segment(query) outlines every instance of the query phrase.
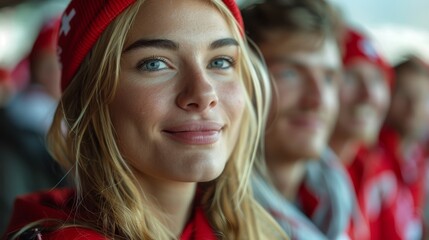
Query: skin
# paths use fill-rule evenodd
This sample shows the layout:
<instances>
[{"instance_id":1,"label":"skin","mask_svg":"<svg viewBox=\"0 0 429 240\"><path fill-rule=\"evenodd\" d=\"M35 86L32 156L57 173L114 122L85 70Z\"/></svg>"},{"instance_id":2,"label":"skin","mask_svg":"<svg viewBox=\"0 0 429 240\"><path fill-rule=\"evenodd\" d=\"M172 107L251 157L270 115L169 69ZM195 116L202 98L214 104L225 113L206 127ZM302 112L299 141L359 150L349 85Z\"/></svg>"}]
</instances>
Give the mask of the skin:
<instances>
[{"instance_id":1,"label":"skin","mask_svg":"<svg viewBox=\"0 0 429 240\"><path fill-rule=\"evenodd\" d=\"M209 181L218 177L223 170L237 141L242 116L245 104L245 93L235 64L239 54L238 47L229 26L218 10L207 2L198 0L180 1L159 0L144 2L128 35L121 61L120 79L116 96L110 107L112 121L117 134L120 148L125 158L133 168L142 186L144 193L156 199L156 203L170 220L165 223L175 234L180 235L189 216L197 182Z\"/></svg>"},{"instance_id":2,"label":"skin","mask_svg":"<svg viewBox=\"0 0 429 240\"><path fill-rule=\"evenodd\" d=\"M54 99L59 99L61 95L60 83L61 73L60 66L57 59L57 55L55 51L47 50L43 50L38 53L36 58L32 60L33 69L32 76L34 82L42 85L47 93Z\"/></svg>"},{"instance_id":3,"label":"skin","mask_svg":"<svg viewBox=\"0 0 429 240\"><path fill-rule=\"evenodd\" d=\"M395 87L392 96L392 100L388 115L388 122L399 132L403 139L416 140L418 141L427 128L427 121L429 114L429 76L419 72L415 72L405 69L398 73L396 78Z\"/></svg>"},{"instance_id":4,"label":"skin","mask_svg":"<svg viewBox=\"0 0 429 240\"><path fill-rule=\"evenodd\" d=\"M333 39L318 42L318 46L313 40L318 37L306 35L282 33L277 37L260 45L261 50L267 62L269 70L274 75L277 98L271 109L272 122L267 129L265 140L266 144L266 161L275 185L284 194L286 198L293 199L296 193L296 189L300 183L303 176L305 163L310 159L319 157L326 146L328 138L336 117L338 107L337 103L338 79L339 70L341 65L338 48Z\"/></svg>"},{"instance_id":5,"label":"skin","mask_svg":"<svg viewBox=\"0 0 429 240\"><path fill-rule=\"evenodd\" d=\"M357 59L345 67L345 75L340 90L340 109L337 122L334 133L331 140L331 146L344 163L349 163L354 157L355 153L362 142L369 145L376 141L380 129L386 114L390 99L387 81L381 70L375 65L362 59Z\"/></svg>"}]
</instances>

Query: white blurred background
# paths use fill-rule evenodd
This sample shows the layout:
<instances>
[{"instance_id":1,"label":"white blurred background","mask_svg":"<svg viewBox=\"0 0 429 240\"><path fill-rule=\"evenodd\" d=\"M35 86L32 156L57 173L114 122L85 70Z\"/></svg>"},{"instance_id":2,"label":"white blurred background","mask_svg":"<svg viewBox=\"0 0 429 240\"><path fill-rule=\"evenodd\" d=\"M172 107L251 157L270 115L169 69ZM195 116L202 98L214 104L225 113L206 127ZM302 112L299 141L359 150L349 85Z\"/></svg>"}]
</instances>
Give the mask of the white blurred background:
<instances>
[{"instance_id":1,"label":"white blurred background","mask_svg":"<svg viewBox=\"0 0 429 240\"><path fill-rule=\"evenodd\" d=\"M354 26L358 26L369 32L378 44L381 51L385 53L386 58L392 63L397 62L404 54L412 53L421 57L429 62L429 13L428 15L429 4L429 0L334 0L329 0L335 5L339 7L347 21Z\"/></svg>"},{"instance_id":2,"label":"white blurred background","mask_svg":"<svg viewBox=\"0 0 429 240\"><path fill-rule=\"evenodd\" d=\"M347 22L368 32L372 37L377 45L389 61L393 64L399 60L403 55L411 53L415 54L429 61L429 15L427 12L429 8L429 0L328 0L341 10ZM67 4L70 0L0 0L0 67L8 67L12 68L21 58L27 54L43 20L59 13ZM237 0L239 4L243 7L257 1L255 0Z\"/></svg>"},{"instance_id":3,"label":"white blurred background","mask_svg":"<svg viewBox=\"0 0 429 240\"><path fill-rule=\"evenodd\" d=\"M327 0L341 11L347 23L359 28L369 34L373 39L376 45L390 63L395 64L407 54L413 54L419 56L429 62L429 0ZM246 6L256 2L261 2L258 0L237 0L242 6Z\"/></svg>"}]
</instances>

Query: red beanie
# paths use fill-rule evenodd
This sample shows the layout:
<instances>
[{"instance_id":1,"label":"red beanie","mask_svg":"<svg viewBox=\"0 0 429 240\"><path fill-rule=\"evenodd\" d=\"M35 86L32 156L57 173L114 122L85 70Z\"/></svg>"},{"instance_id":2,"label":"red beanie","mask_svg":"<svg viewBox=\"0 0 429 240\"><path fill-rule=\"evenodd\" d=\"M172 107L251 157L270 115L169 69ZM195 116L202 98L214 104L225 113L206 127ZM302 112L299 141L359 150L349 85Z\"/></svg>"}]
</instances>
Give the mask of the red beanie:
<instances>
[{"instance_id":1,"label":"red beanie","mask_svg":"<svg viewBox=\"0 0 429 240\"><path fill-rule=\"evenodd\" d=\"M55 53L56 52L57 44L57 39L60 22L60 18L56 16L56 18L51 19L43 25L41 30L40 31L38 36L35 41L32 49L30 55L30 59L32 59L39 53L43 51L50 51Z\"/></svg>"},{"instance_id":2,"label":"red beanie","mask_svg":"<svg viewBox=\"0 0 429 240\"><path fill-rule=\"evenodd\" d=\"M128 7L137 0L72 0L62 16L61 27L59 31L58 44L58 51L59 57L62 67L61 89L64 91L76 73L80 65L84 59L108 25ZM229 9L242 28L243 23L240 11L234 0L222 0Z\"/></svg>"},{"instance_id":3,"label":"red beanie","mask_svg":"<svg viewBox=\"0 0 429 240\"><path fill-rule=\"evenodd\" d=\"M375 65L380 68L383 72L387 81L389 86L392 86L393 78L393 70L390 65L386 62L371 42L369 38L365 36L361 33L353 29L348 29L346 33L345 40L345 50L343 58L343 62L346 67L354 61L358 59L367 61Z\"/></svg>"}]
</instances>

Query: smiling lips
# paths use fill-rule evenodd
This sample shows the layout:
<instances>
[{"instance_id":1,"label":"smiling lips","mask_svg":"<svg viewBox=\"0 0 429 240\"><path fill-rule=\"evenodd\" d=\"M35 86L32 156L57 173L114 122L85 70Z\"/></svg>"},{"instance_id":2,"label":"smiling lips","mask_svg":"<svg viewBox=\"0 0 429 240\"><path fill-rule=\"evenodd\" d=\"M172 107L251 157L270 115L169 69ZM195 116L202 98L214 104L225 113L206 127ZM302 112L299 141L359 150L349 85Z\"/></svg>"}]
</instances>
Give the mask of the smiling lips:
<instances>
[{"instance_id":1,"label":"smiling lips","mask_svg":"<svg viewBox=\"0 0 429 240\"><path fill-rule=\"evenodd\" d=\"M223 125L217 123L209 122L203 122L201 123L190 123L176 126L168 128L163 130L163 134L164 133L172 139L181 143L192 145L205 145L212 144L216 143L219 139L223 128Z\"/></svg>"}]
</instances>

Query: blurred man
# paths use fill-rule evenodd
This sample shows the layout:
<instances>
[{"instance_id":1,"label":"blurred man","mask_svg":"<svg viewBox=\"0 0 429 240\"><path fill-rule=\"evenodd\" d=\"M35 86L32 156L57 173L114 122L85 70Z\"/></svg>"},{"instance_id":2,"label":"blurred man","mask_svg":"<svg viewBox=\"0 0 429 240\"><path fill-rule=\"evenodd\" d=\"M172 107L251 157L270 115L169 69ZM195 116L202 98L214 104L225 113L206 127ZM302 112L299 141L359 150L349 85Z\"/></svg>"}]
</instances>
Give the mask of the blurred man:
<instances>
[{"instance_id":1,"label":"blurred man","mask_svg":"<svg viewBox=\"0 0 429 240\"><path fill-rule=\"evenodd\" d=\"M292 1L266 1L243 11L246 30L259 47L270 71L273 76L276 95L271 108L271 119L266 130L265 143L265 158L268 171L260 170L254 177L255 196L294 239L336 239L359 236L351 230L353 217L357 206L350 181L333 154L327 148L327 142L336 119L338 107L338 88L340 79L341 63L340 53L330 6L324 0L296 0ZM292 203L296 203L305 212L310 220ZM318 200L314 201L307 199L313 197ZM311 159L321 159L316 161ZM315 225L319 230L315 230Z\"/></svg>"},{"instance_id":2,"label":"blurred man","mask_svg":"<svg viewBox=\"0 0 429 240\"><path fill-rule=\"evenodd\" d=\"M63 174L48 152L45 145L45 136L52 120L53 114L58 101L60 91L59 82L59 66L56 55L56 38L59 26L59 19L54 19L44 25L34 45L29 58L31 69L31 84L22 91L16 95L4 109L4 120L1 127L0 150L0 197L0 210L2 214L0 220L0 233L4 230L10 218L14 200L17 195L44 189L50 189L56 186L64 186L66 181L62 182Z\"/></svg>"},{"instance_id":3,"label":"blurred man","mask_svg":"<svg viewBox=\"0 0 429 240\"><path fill-rule=\"evenodd\" d=\"M0 68L0 108L4 108L7 104L12 96L14 92L14 89L12 81L10 72L6 69L4 68Z\"/></svg>"},{"instance_id":4,"label":"blurred man","mask_svg":"<svg viewBox=\"0 0 429 240\"><path fill-rule=\"evenodd\" d=\"M425 155L423 147L424 136L427 132L428 128L429 104L429 68L422 60L416 57L411 57L395 66L395 83L392 93L392 99L385 124L380 135L380 145L387 155L397 180L400 191L398 195L397 212L402 212L396 216L396 221L400 225L407 224L408 228L399 228L390 239L416 239L421 238L425 190ZM413 214L414 218L406 219L403 213Z\"/></svg>"},{"instance_id":5,"label":"blurred man","mask_svg":"<svg viewBox=\"0 0 429 240\"><path fill-rule=\"evenodd\" d=\"M395 181L392 171L381 163L380 157L376 154L377 150L369 151L376 143L381 126L385 118L390 98L389 88L392 80L390 67L373 45L370 39L362 33L350 28L346 33L344 39L344 54L343 58L344 68L344 74L343 83L340 89L340 108L338 120L333 134L330 140L330 145L350 175L354 185L360 207L370 227L371 239L378 239L378 223L381 206L386 205L394 196L395 189L388 184Z\"/></svg>"},{"instance_id":6,"label":"blurred man","mask_svg":"<svg viewBox=\"0 0 429 240\"><path fill-rule=\"evenodd\" d=\"M8 111L12 118L22 127L37 131L45 135L52 121L53 114L61 94L60 87L60 67L57 58L57 52L56 45L59 28L60 19L56 17L44 23L30 53L28 58L30 67L30 83L12 101Z\"/></svg>"}]
</instances>

